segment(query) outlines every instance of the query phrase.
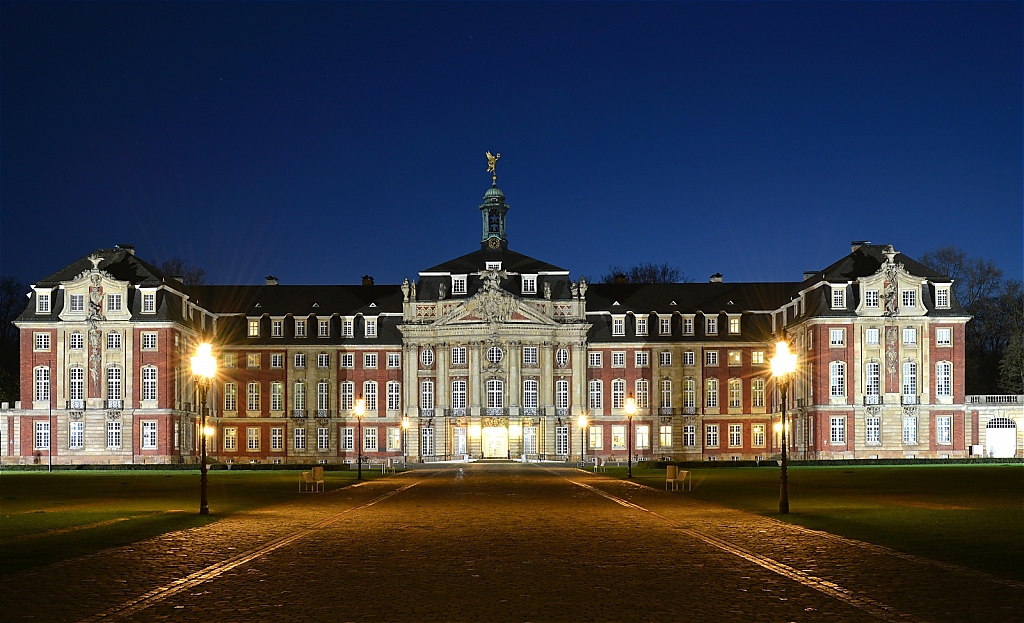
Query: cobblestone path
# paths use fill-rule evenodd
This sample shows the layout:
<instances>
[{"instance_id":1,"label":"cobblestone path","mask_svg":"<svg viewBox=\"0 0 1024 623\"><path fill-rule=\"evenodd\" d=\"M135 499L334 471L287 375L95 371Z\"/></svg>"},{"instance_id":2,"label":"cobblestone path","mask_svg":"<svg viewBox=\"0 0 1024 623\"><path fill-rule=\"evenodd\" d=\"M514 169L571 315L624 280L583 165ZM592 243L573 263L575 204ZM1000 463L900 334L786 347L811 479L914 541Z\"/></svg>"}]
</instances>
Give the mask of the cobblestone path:
<instances>
[{"instance_id":1,"label":"cobblestone path","mask_svg":"<svg viewBox=\"0 0 1024 623\"><path fill-rule=\"evenodd\" d=\"M0 619L7 621L340 621L818 621L995 622L1024 620L1024 584L694 501L682 493L669 493L572 469L512 464L470 464L418 470L318 495L301 494L292 502L0 579Z\"/></svg>"}]
</instances>

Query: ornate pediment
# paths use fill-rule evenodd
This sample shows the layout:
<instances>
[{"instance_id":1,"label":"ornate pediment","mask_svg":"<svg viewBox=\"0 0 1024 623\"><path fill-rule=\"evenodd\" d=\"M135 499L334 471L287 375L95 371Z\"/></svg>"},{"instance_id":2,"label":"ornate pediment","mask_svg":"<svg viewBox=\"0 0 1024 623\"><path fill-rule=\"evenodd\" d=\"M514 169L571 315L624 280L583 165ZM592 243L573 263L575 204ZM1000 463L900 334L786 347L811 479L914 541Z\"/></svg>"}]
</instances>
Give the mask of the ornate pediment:
<instances>
[{"instance_id":1,"label":"ornate pediment","mask_svg":"<svg viewBox=\"0 0 1024 623\"><path fill-rule=\"evenodd\" d=\"M488 324L515 323L553 325L557 323L527 306L517 297L499 288L484 288L472 297L457 305L432 324L436 326L471 323L484 323Z\"/></svg>"}]
</instances>

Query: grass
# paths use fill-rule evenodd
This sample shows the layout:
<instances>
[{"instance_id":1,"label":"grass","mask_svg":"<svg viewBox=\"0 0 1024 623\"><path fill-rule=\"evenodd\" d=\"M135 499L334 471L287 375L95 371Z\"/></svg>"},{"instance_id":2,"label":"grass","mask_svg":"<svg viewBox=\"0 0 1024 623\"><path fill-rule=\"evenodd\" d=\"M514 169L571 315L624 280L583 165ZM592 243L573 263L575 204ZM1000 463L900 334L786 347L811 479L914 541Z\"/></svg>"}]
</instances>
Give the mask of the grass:
<instances>
[{"instance_id":1,"label":"grass","mask_svg":"<svg viewBox=\"0 0 1024 623\"><path fill-rule=\"evenodd\" d=\"M120 471L2 472L0 478L0 576L152 537L172 531L203 525L224 517L294 499L298 491L299 471L218 471L209 471L208 498L211 515L199 516L199 471ZM356 471L324 472L327 491L355 482ZM373 469L363 477L374 477Z\"/></svg>"},{"instance_id":2,"label":"grass","mask_svg":"<svg viewBox=\"0 0 1024 623\"><path fill-rule=\"evenodd\" d=\"M779 468L716 468L691 470L694 491L681 494L720 505L771 517L798 525L880 545L908 553L939 560L1014 579L1024 580L1024 468L1019 465L954 465L789 467L790 515L778 515ZM633 468L635 481L657 488L664 488L664 470ZM609 468L610 474L624 479L626 468Z\"/></svg>"}]
</instances>

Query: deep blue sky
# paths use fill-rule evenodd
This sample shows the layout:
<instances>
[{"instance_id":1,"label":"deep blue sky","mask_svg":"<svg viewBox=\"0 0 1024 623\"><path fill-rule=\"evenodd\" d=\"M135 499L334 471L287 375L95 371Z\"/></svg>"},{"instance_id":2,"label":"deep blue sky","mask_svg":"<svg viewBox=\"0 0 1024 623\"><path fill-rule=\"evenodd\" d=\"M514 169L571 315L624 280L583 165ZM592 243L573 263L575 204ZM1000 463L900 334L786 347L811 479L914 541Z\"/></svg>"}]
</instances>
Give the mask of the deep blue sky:
<instances>
[{"instance_id":1,"label":"deep blue sky","mask_svg":"<svg viewBox=\"0 0 1024 623\"><path fill-rule=\"evenodd\" d=\"M150 262L178 255L206 269L213 283L260 283L270 273L287 283L355 283L366 273L387 284L479 247L479 203L490 183L484 151L501 152L498 182L509 202L510 248L582 274L598 276L612 264L668 262L699 282L720 271L727 281L799 280L803 270L820 269L848 253L851 239L891 244L912 257L950 243L996 263L1009 277L1022 278L1022 256L1022 3L374 3L4 3L0 7L2 273L32 282L99 248L130 242Z\"/></svg>"}]
</instances>

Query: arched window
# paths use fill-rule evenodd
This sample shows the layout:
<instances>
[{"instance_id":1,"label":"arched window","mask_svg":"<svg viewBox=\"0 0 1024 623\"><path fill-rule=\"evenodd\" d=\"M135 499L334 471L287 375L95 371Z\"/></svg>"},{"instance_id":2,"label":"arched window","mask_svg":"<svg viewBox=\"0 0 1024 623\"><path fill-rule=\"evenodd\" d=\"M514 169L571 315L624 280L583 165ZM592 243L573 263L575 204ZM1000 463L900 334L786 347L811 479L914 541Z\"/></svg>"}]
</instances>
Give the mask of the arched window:
<instances>
[{"instance_id":1,"label":"arched window","mask_svg":"<svg viewBox=\"0 0 1024 623\"><path fill-rule=\"evenodd\" d=\"M904 402L909 403L916 402L917 390L917 363L913 361L908 361L903 363L903 378L902 393L904 397Z\"/></svg>"},{"instance_id":2,"label":"arched window","mask_svg":"<svg viewBox=\"0 0 1024 623\"><path fill-rule=\"evenodd\" d=\"M591 380L589 383L589 406L590 410L594 411L603 409L603 392L602 381L598 380Z\"/></svg>"},{"instance_id":3,"label":"arched window","mask_svg":"<svg viewBox=\"0 0 1024 623\"><path fill-rule=\"evenodd\" d=\"M637 379L635 382L635 393L636 407L639 409L647 409L650 407L649 392L649 381L645 379Z\"/></svg>"},{"instance_id":4,"label":"arched window","mask_svg":"<svg viewBox=\"0 0 1024 623\"><path fill-rule=\"evenodd\" d=\"M611 407L614 409L621 409L624 407L625 391L625 379L616 379L612 381L611 396Z\"/></svg>"},{"instance_id":5,"label":"arched window","mask_svg":"<svg viewBox=\"0 0 1024 623\"><path fill-rule=\"evenodd\" d=\"M672 408L672 381L669 379L664 379L660 381L661 393L661 407L667 409Z\"/></svg>"},{"instance_id":6,"label":"arched window","mask_svg":"<svg viewBox=\"0 0 1024 623\"><path fill-rule=\"evenodd\" d=\"M71 400L84 400L84 367L75 365L71 367L68 374L69 382L69 387L68 398Z\"/></svg>"},{"instance_id":7,"label":"arched window","mask_svg":"<svg viewBox=\"0 0 1024 623\"><path fill-rule=\"evenodd\" d=\"M317 384L317 411L327 411L330 407L330 381L326 380L320 380Z\"/></svg>"},{"instance_id":8,"label":"arched window","mask_svg":"<svg viewBox=\"0 0 1024 623\"><path fill-rule=\"evenodd\" d=\"M120 367L115 365L107 368L107 396L108 400L120 400L122 397L122 371Z\"/></svg>"},{"instance_id":9,"label":"arched window","mask_svg":"<svg viewBox=\"0 0 1024 623\"><path fill-rule=\"evenodd\" d=\"M696 384L695 379L688 377L683 380L683 407L691 410L695 409L696 391Z\"/></svg>"},{"instance_id":10,"label":"arched window","mask_svg":"<svg viewBox=\"0 0 1024 623\"><path fill-rule=\"evenodd\" d=\"M880 400L880 366L879 362L868 362L865 367L865 390L866 404L879 404Z\"/></svg>"},{"instance_id":11,"label":"arched window","mask_svg":"<svg viewBox=\"0 0 1024 623\"><path fill-rule=\"evenodd\" d=\"M363 398L365 402L365 410L369 412L377 412L378 404L377 381L364 381L363 386Z\"/></svg>"},{"instance_id":12,"label":"arched window","mask_svg":"<svg viewBox=\"0 0 1024 623\"><path fill-rule=\"evenodd\" d=\"M50 371L49 367L42 366L34 369L34 402L45 402L50 400Z\"/></svg>"},{"instance_id":13,"label":"arched window","mask_svg":"<svg viewBox=\"0 0 1024 623\"><path fill-rule=\"evenodd\" d=\"M936 364L936 395L943 397L952 397L952 364L947 361L941 361Z\"/></svg>"},{"instance_id":14,"label":"arched window","mask_svg":"<svg viewBox=\"0 0 1024 623\"><path fill-rule=\"evenodd\" d=\"M742 383L740 378L730 378L728 381L728 392L729 408L742 408Z\"/></svg>"},{"instance_id":15,"label":"arched window","mask_svg":"<svg viewBox=\"0 0 1024 623\"><path fill-rule=\"evenodd\" d=\"M846 386L845 382L846 376L845 371L846 363L835 361L830 363L830 396L837 397L841 397L846 395Z\"/></svg>"},{"instance_id":16,"label":"arched window","mask_svg":"<svg viewBox=\"0 0 1024 623\"><path fill-rule=\"evenodd\" d=\"M486 381L487 405L488 408L504 408L504 385L502 380L498 379L490 379Z\"/></svg>"},{"instance_id":17,"label":"arched window","mask_svg":"<svg viewBox=\"0 0 1024 623\"><path fill-rule=\"evenodd\" d=\"M555 406L559 409L569 409L569 382L564 379L555 380Z\"/></svg>"},{"instance_id":18,"label":"arched window","mask_svg":"<svg viewBox=\"0 0 1024 623\"><path fill-rule=\"evenodd\" d=\"M752 407L765 407L765 387L766 383L764 378L754 378L751 382L751 389Z\"/></svg>"},{"instance_id":19,"label":"arched window","mask_svg":"<svg viewBox=\"0 0 1024 623\"><path fill-rule=\"evenodd\" d=\"M719 383L718 379L711 378L706 380L706 407L711 408L717 408L719 405Z\"/></svg>"},{"instance_id":20,"label":"arched window","mask_svg":"<svg viewBox=\"0 0 1024 623\"><path fill-rule=\"evenodd\" d=\"M142 395L141 397L143 401L156 401L158 397L157 382L157 376L158 372L156 366L144 366L142 369Z\"/></svg>"},{"instance_id":21,"label":"arched window","mask_svg":"<svg viewBox=\"0 0 1024 623\"><path fill-rule=\"evenodd\" d=\"M466 380L461 379L452 381L452 408L463 409L467 408L467 384Z\"/></svg>"},{"instance_id":22,"label":"arched window","mask_svg":"<svg viewBox=\"0 0 1024 623\"><path fill-rule=\"evenodd\" d=\"M350 381L342 381L339 386L339 410L346 411L352 411L354 404L354 382Z\"/></svg>"},{"instance_id":23,"label":"arched window","mask_svg":"<svg viewBox=\"0 0 1024 623\"><path fill-rule=\"evenodd\" d=\"M538 381L531 379L527 379L523 381L523 407L529 409L536 409L538 406Z\"/></svg>"},{"instance_id":24,"label":"arched window","mask_svg":"<svg viewBox=\"0 0 1024 623\"><path fill-rule=\"evenodd\" d=\"M401 407L401 384L397 381L389 381L386 387L387 411L399 411Z\"/></svg>"}]
</instances>

